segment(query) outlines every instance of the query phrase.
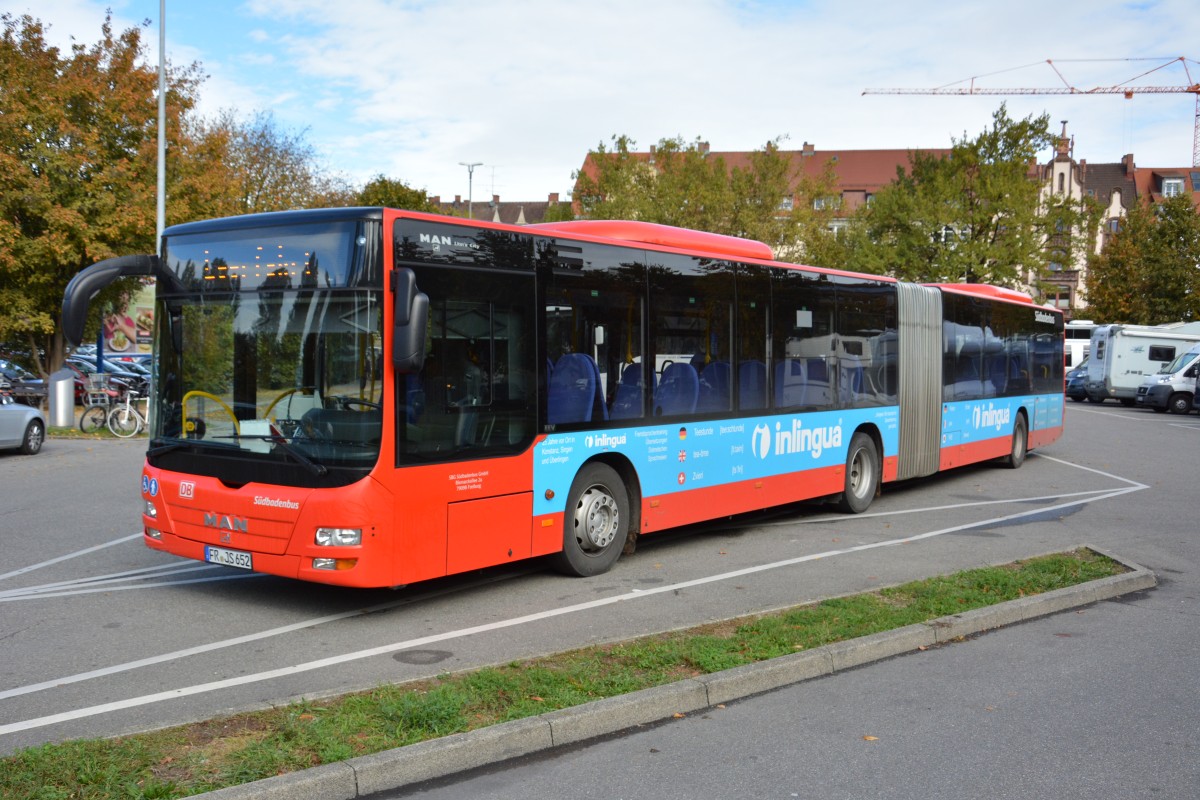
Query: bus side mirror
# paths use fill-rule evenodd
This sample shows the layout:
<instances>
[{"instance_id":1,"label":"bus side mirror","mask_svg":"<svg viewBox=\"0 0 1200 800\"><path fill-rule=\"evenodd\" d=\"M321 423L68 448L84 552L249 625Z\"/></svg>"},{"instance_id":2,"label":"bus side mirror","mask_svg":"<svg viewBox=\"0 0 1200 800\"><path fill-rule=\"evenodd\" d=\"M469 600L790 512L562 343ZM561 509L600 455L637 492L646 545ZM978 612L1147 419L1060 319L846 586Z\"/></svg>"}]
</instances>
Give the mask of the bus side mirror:
<instances>
[{"instance_id":1,"label":"bus side mirror","mask_svg":"<svg viewBox=\"0 0 1200 800\"><path fill-rule=\"evenodd\" d=\"M429 297L418 290L414 273L410 268L396 269L391 274L391 284L393 292L393 347L392 354L394 369L399 373L412 373L422 370L425 354L425 342L429 313Z\"/></svg>"},{"instance_id":2,"label":"bus side mirror","mask_svg":"<svg viewBox=\"0 0 1200 800\"><path fill-rule=\"evenodd\" d=\"M95 263L76 274L69 283L64 293L61 322L64 336L72 345L79 345L82 340L89 305L92 298L102 289L121 277L136 276L162 277L158 256L135 255L111 258Z\"/></svg>"}]
</instances>

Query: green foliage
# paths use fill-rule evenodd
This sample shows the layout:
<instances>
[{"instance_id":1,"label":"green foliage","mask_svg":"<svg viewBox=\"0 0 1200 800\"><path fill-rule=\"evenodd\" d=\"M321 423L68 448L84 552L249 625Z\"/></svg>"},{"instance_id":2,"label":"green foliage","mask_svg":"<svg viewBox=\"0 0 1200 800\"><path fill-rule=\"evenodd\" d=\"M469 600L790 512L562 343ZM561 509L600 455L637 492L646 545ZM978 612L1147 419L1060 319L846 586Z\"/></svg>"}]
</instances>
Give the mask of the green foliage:
<instances>
[{"instance_id":1,"label":"green foliage","mask_svg":"<svg viewBox=\"0 0 1200 800\"><path fill-rule=\"evenodd\" d=\"M186 198L189 204L174 203L168 209L169 223L241 214L304 208L353 205L354 194L343 179L328 174L319 166L315 152L300 132L282 129L269 112L257 112L248 120L242 120L231 110L225 110L214 120L186 120L186 135L181 143L177 157L168 160L168 172L181 198Z\"/></svg>"},{"instance_id":2,"label":"green foliage","mask_svg":"<svg viewBox=\"0 0 1200 800\"><path fill-rule=\"evenodd\" d=\"M549 203L545 214L542 221L549 222L570 221L575 218L571 201L565 201L556 203Z\"/></svg>"},{"instance_id":3,"label":"green foliage","mask_svg":"<svg viewBox=\"0 0 1200 800\"><path fill-rule=\"evenodd\" d=\"M1100 255L1091 260L1087 280L1089 312L1097 318L1116 323L1155 325L1182 320L1189 321L1200 319L1200 218L1190 194L1186 193L1167 199L1156 206L1137 204L1132 208Z\"/></svg>"},{"instance_id":4,"label":"green foliage","mask_svg":"<svg viewBox=\"0 0 1200 800\"><path fill-rule=\"evenodd\" d=\"M1047 115L1013 121L1003 104L993 116L993 125L974 139L955 140L949 157L914 151L910 174L899 169L896 180L876 193L872 202L861 211L858 228L850 235L850 264L854 268L916 281L943 282L984 282L1007 286L1019 286L1028 270L1040 275L1048 261L1044 246L1046 235L1055 229L1039 199L1040 185L1029 176L1039 150L1051 144Z\"/></svg>"},{"instance_id":5,"label":"green foliage","mask_svg":"<svg viewBox=\"0 0 1200 800\"><path fill-rule=\"evenodd\" d=\"M439 208L430 202L425 191L412 188L400 180L388 178L381 174L370 181L357 193L356 199L357 205L376 206L435 213L441 212Z\"/></svg>"},{"instance_id":6,"label":"green foliage","mask_svg":"<svg viewBox=\"0 0 1200 800\"><path fill-rule=\"evenodd\" d=\"M829 164L818 179L796 174L791 162L774 139L750 154L747 165L728 165L722 157L710 152L699 139L687 143L680 137L659 140L651 156L635 152L636 143L627 136L613 136L611 146L600 145L589 154L583 169L575 173L575 195L583 217L595 219L627 219L658 223L753 239L767 243L779 254L827 266L840 266L842 257L827 224L835 210L814 211L812 200L834 194L835 176ZM781 201L799 195L794 212L781 212Z\"/></svg>"},{"instance_id":7,"label":"green foliage","mask_svg":"<svg viewBox=\"0 0 1200 800\"><path fill-rule=\"evenodd\" d=\"M157 130L157 69L145 64L140 30L134 27L116 35L107 16L96 45L74 44L68 54L46 43L42 23L30 17L3 14L0 55L0 257L0 341L21 342L32 354L39 372L60 363L64 343L57 331L63 289L76 272L101 258L154 249ZM168 71L168 112L176 131L179 117L193 106L198 78L196 67ZM94 306L120 305L137 284L127 280L111 287L94 300Z\"/></svg>"}]
</instances>

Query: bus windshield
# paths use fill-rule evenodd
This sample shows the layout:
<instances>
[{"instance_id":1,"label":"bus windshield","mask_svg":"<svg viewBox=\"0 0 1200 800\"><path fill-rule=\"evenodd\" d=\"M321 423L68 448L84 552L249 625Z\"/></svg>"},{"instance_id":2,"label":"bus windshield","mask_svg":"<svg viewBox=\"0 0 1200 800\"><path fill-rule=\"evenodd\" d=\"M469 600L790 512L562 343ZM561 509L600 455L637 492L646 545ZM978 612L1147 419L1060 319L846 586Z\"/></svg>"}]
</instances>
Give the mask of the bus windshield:
<instances>
[{"instance_id":1,"label":"bus windshield","mask_svg":"<svg viewBox=\"0 0 1200 800\"><path fill-rule=\"evenodd\" d=\"M379 227L367 231L362 220L333 224L201 233L167 238L166 260L184 292L160 292L156 310L158 363L153 395L154 414L152 454L186 450L190 470L206 473L205 459L247 461L252 478L279 483L328 483L330 470L350 468L354 473L334 482L354 479L377 463L382 427L382 283L377 259Z\"/></svg>"}]
</instances>

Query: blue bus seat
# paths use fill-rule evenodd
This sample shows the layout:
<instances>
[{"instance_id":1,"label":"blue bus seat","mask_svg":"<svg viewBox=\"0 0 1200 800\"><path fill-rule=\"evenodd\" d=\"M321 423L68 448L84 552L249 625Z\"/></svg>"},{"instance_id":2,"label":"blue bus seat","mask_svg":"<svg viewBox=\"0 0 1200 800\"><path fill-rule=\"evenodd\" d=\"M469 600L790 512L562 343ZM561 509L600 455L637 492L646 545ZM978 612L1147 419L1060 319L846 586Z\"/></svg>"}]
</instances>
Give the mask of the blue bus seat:
<instances>
[{"instance_id":1,"label":"blue bus seat","mask_svg":"<svg viewBox=\"0 0 1200 800\"><path fill-rule=\"evenodd\" d=\"M643 366L640 362L627 364L622 371L619 383L615 392L610 415L611 419L629 419L643 416L644 395L643 390ZM654 383L654 374L651 373L652 383Z\"/></svg>"},{"instance_id":2,"label":"blue bus seat","mask_svg":"<svg viewBox=\"0 0 1200 800\"><path fill-rule=\"evenodd\" d=\"M849 355L842 355L839 361L839 396L843 405L852 405L865 395L864 373L860 357Z\"/></svg>"},{"instance_id":3,"label":"blue bus seat","mask_svg":"<svg viewBox=\"0 0 1200 800\"><path fill-rule=\"evenodd\" d=\"M741 362L739 366L738 380L739 394L739 407L743 409L761 409L766 407L766 368L763 362L755 360Z\"/></svg>"},{"instance_id":4,"label":"blue bus seat","mask_svg":"<svg viewBox=\"0 0 1200 800\"><path fill-rule=\"evenodd\" d=\"M550 424L578 423L607 418L607 410L601 394L598 367L588 355L580 353L568 353L561 356L555 364L550 380L548 394L548 420Z\"/></svg>"},{"instance_id":5,"label":"blue bus seat","mask_svg":"<svg viewBox=\"0 0 1200 800\"><path fill-rule=\"evenodd\" d=\"M774 394L776 407L800 406L805 404L807 383L805 364L802 359L786 359L775 363L774 376L775 381Z\"/></svg>"},{"instance_id":6,"label":"blue bus seat","mask_svg":"<svg viewBox=\"0 0 1200 800\"><path fill-rule=\"evenodd\" d=\"M729 362L723 361L714 361L706 366L699 376L699 392L697 404L697 410L702 412L723 411L731 410L730 393L732 368Z\"/></svg>"},{"instance_id":7,"label":"blue bus seat","mask_svg":"<svg viewBox=\"0 0 1200 800\"><path fill-rule=\"evenodd\" d=\"M661 380L654 393L654 416L663 416L690 413L695 411L699 393L699 377L694 367L689 364L681 362L673 362L664 369Z\"/></svg>"}]
</instances>

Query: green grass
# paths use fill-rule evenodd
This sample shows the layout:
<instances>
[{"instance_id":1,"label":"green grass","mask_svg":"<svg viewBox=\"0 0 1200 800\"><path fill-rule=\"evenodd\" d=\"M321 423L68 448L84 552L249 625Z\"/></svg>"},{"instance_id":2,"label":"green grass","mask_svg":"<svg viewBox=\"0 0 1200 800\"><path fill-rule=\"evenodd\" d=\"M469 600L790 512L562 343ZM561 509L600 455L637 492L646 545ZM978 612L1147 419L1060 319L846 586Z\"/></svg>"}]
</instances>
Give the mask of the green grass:
<instances>
[{"instance_id":1,"label":"green grass","mask_svg":"<svg viewBox=\"0 0 1200 800\"><path fill-rule=\"evenodd\" d=\"M386 686L321 702L304 702L266 711L239 714L202 723L112 739L72 741L27 749L0 761L0 798L37 800L131 798L175 798L359 756L680 680L1093 580L1126 571L1118 563L1085 549L928 579L870 593L832 599L761 616L730 621L412 683Z\"/></svg>"}]
</instances>

